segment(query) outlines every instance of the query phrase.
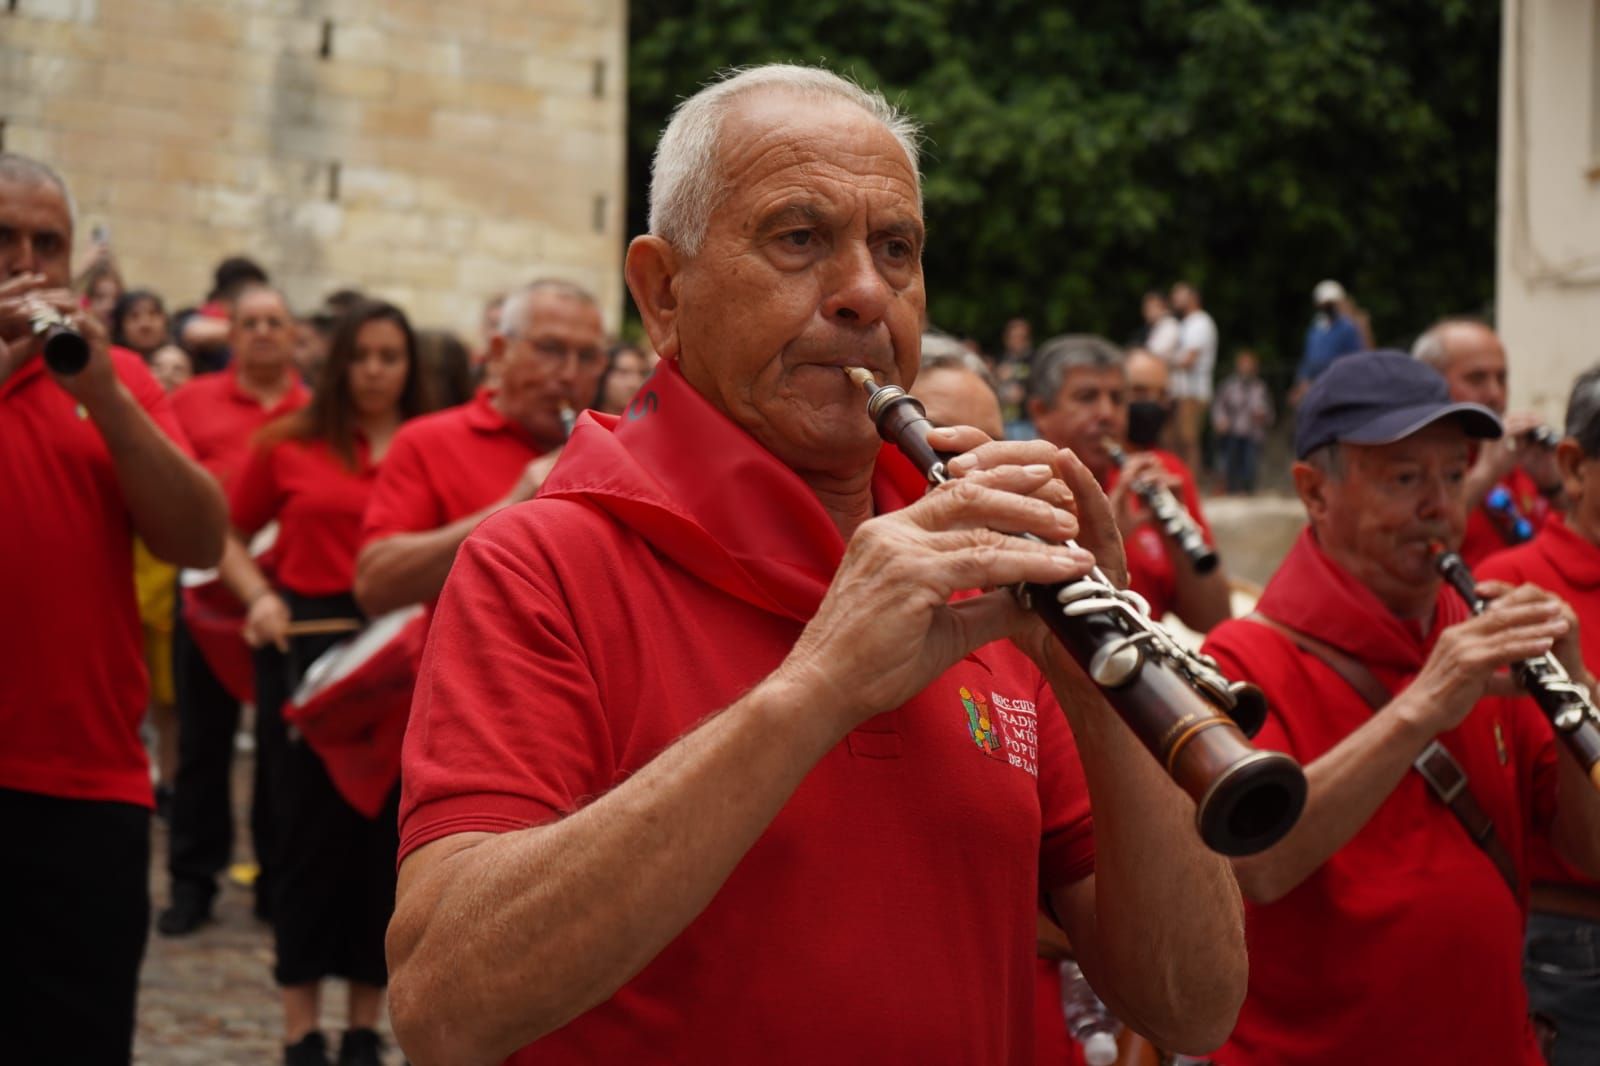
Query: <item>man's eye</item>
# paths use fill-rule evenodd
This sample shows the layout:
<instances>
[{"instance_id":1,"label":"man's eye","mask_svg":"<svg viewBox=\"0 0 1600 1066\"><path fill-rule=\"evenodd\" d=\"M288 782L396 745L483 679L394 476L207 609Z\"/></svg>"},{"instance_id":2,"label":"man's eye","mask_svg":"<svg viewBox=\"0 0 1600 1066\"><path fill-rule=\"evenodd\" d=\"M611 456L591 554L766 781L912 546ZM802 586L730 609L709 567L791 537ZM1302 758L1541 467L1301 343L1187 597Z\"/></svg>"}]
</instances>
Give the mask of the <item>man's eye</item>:
<instances>
[{"instance_id":1,"label":"man's eye","mask_svg":"<svg viewBox=\"0 0 1600 1066\"><path fill-rule=\"evenodd\" d=\"M907 259L913 255L912 245L908 241L901 239L892 239L885 244L888 255L895 259Z\"/></svg>"},{"instance_id":2,"label":"man's eye","mask_svg":"<svg viewBox=\"0 0 1600 1066\"><path fill-rule=\"evenodd\" d=\"M810 246L814 239L814 233L810 230L796 230L782 235L781 240L797 248Z\"/></svg>"}]
</instances>

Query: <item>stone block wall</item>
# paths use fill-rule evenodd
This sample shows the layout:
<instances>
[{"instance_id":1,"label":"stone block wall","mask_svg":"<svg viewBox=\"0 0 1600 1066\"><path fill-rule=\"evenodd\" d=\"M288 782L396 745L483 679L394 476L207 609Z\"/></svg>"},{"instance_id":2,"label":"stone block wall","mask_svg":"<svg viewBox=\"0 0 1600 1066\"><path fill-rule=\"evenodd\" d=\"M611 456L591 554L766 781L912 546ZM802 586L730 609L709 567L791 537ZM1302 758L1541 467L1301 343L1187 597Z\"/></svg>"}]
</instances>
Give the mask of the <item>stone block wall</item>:
<instances>
[{"instance_id":1,"label":"stone block wall","mask_svg":"<svg viewBox=\"0 0 1600 1066\"><path fill-rule=\"evenodd\" d=\"M333 288L352 286L395 300L421 325L449 326L475 338L480 305L487 294L541 276L562 276L595 290L614 329L623 300L626 0L0 0L0 144L57 166L78 202L80 249L95 225L105 225L126 279L161 291L175 308L203 296L215 261L228 254L252 254L282 283L296 307L309 308Z\"/></svg>"}]
</instances>

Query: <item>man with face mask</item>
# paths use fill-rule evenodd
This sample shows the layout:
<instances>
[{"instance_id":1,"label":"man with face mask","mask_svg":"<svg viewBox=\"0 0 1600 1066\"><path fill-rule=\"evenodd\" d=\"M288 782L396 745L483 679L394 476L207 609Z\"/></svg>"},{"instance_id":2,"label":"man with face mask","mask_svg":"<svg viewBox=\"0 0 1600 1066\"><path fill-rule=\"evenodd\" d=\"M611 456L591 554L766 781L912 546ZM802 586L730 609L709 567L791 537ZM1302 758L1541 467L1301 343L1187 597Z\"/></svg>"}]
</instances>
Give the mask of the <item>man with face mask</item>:
<instances>
[{"instance_id":1,"label":"man with face mask","mask_svg":"<svg viewBox=\"0 0 1600 1066\"><path fill-rule=\"evenodd\" d=\"M1176 541L1164 534L1132 486L1151 478L1164 483L1188 510L1208 544L1211 540L1193 475L1178 456L1150 445L1152 431L1159 436L1166 392L1166 364L1144 351L1124 359L1119 349L1100 337L1067 334L1044 343L1036 357L1028 409L1042 439L1077 453L1109 495L1127 551L1130 587L1150 602L1152 616L1159 619L1171 611L1191 629L1204 633L1231 615L1228 582L1222 565L1202 575ZM1114 461L1107 442L1124 447L1127 455L1121 469ZM1141 441L1133 441L1131 415L1138 410Z\"/></svg>"},{"instance_id":2,"label":"man with face mask","mask_svg":"<svg viewBox=\"0 0 1600 1066\"><path fill-rule=\"evenodd\" d=\"M563 419L591 404L606 362L604 328L592 294L567 281L541 280L508 295L501 308L499 328L491 338L487 359L488 384L471 403L410 421L397 432L378 478L362 524L364 545L356 566L355 595L368 617L437 598L462 541L489 513L534 498L559 457L568 432Z\"/></svg>"}]
</instances>

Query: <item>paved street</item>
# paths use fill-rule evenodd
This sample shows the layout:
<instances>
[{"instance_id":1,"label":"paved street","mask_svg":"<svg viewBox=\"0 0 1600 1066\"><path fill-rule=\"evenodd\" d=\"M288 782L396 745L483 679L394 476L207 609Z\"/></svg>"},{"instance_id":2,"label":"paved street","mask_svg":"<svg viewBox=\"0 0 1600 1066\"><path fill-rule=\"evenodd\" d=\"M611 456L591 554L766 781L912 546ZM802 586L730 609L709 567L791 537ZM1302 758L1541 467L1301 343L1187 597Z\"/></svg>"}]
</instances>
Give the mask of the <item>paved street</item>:
<instances>
[{"instance_id":1,"label":"paved street","mask_svg":"<svg viewBox=\"0 0 1600 1066\"><path fill-rule=\"evenodd\" d=\"M258 1066L282 1061L281 1020L277 990L270 977L273 958L269 928L251 916L251 891L227 882L217 902L215 923L188 937L168 940L152 929L141 976L138 1025L134 1061L142 1066ZM152 918L165 906L167 893L165 825L157 819L153 841L151 879L153 901ZM344 985L334 981L325 991L322 1026L335 1053L343 1027ZM248 794L250 759L242 754L236 762L235 789L239 841L249 841L241 820L246 806L238 801ZM395 1066L404 1061L385 1028L390 1047L386 1062ZM245 858L246 844L238 853Z\"/></svg>"}]
</instances>

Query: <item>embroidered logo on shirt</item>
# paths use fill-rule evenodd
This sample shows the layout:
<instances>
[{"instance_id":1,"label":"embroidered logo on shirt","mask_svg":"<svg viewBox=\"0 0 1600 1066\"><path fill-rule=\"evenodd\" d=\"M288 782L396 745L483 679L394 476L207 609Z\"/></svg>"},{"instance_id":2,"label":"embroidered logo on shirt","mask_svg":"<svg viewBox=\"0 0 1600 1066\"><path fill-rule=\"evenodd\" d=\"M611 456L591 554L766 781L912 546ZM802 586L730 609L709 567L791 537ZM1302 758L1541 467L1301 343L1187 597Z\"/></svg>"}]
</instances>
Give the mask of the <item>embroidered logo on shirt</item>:
<instances>
[{"instance_id":1,"label":"embroidered logo on shirt","mask_svg":"<svg viewBox=\"0 0 1600 1066\"><path fill-rule=\"evenodd\" d=\"M992 723L987 702L981 693L975 694L963 685L960 689L960 697L967 714L967 723L969 732L976 745L987 754L998 757L1000 744Z\"/></svg>"},{"instance_id":2,"label":"embroidered logo on shirt","mask_svg":"<svg viewBox=\"0 0 1600 1066\"><path fill-rule=\"evenodd\" d=\"M636 395L626 410L626 416L630 421L637 420L655 412L659 405L659 400L655 391L649 390Z\"/></svg>"},{"instance_id":3,"label":"embroidered logo on shirt","mask_svg":"<svg viewBox=\"0 0 1600 1066\"><path fill-rule=\"evenodd\" d=\"M958 692L966 715L966 723L969 735L980 751L992 758L1005 761L1010 765L1037 777L1037 710L1032 700L1009 698L992 691L987 698L963 685Z\"/></svg>"}]
</instances>

